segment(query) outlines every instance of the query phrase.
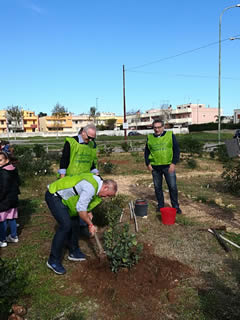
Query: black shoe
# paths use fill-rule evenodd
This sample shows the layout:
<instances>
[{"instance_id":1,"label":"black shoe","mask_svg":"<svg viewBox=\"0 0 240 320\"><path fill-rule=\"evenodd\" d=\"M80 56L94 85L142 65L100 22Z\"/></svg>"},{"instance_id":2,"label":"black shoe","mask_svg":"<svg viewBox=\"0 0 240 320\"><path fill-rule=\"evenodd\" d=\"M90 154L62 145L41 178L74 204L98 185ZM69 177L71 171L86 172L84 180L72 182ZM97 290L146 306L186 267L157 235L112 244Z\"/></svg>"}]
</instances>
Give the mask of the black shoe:
<instances>
[{"instance_id":1,"label":"black shoe","mask_svg":"<svg viewBox=\"0 0 240 320\"><path fill-rule=\"evenodd\" d=\"M182 214L182 210L179 208L178 207L176 213L178 214Z\"/></svg>"}]
</instances>

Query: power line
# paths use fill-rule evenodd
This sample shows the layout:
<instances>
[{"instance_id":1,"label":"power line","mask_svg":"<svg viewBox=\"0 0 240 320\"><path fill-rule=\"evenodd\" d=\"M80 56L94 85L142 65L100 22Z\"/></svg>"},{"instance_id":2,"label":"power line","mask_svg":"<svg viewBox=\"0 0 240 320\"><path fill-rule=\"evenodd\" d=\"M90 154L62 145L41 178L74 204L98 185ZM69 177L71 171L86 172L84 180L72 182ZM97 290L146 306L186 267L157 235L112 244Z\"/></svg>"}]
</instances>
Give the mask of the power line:
<instances>
[{"instance_id":1,"label":"power line","mask_svg":"<svg viewBox=\"0 0 240 320\"><path fill-rule=\"evenodd\" d=\"M203 49L214 45L219 44L219 41L215 41L215 42L210 43L197 48L185 51L178 54L163 58L153 61L140 65L133 67L131 67L124 70L126 71L131 71L132 69L136 69L140 68L153 64L157 63L171 59L187 54ZM221 43L231 39L227 38L222 40L221 39ZM239 34L232 37L232 38L240 36Z\"/></svg>"},{"instance_id":2,"label":"power line","mask_svg":"<svg viewBox=\"0 0 240 320\"><path fill-rule=\"evenodd\" d=\"M168 74L166 75L171 76L183 77L196 78L203 78L216 79L219 77L215 76L204 75L194 74ZM128 71L134 73L151 74L160 74L165 75L167 74L166 73L161 72L157 72L139 71ZM240 79L240 78L232 77L222 77L222 79L231 80L235 80L239 81Z\"/></svg>"}]
</instances>

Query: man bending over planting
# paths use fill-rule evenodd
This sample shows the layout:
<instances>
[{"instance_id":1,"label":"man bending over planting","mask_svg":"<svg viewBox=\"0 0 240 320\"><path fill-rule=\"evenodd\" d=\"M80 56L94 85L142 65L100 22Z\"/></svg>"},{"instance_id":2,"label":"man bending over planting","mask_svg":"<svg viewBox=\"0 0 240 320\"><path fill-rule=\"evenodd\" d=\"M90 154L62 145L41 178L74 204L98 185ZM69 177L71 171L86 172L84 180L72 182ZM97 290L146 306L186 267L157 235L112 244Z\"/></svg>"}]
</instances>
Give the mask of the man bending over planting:
<instances>
[{"instance_id":1,"label":"man bending over planting","mask_svg":"<svg viewBox=\"0 0 240 320\"><path fill-rule=\"evenodd\" d=\"M80 217L88 225L89 231L92 236L94 235L97 229L92 223L92 209L102 202L102 198L115 196L117 191L117 183L113 180L104 180L92 173L85 173L71 177L67 176L52 183L48 187L45 197L48 206L53 216L59 225L53 239L49 258L47 262L47 266L56 273L61 275L67 272L61 263L65 241L69 250L68 259L72 261L81 261L86 260L85 254L81 252L78 245L79 223Z\"/></svg>"}]
</instances>

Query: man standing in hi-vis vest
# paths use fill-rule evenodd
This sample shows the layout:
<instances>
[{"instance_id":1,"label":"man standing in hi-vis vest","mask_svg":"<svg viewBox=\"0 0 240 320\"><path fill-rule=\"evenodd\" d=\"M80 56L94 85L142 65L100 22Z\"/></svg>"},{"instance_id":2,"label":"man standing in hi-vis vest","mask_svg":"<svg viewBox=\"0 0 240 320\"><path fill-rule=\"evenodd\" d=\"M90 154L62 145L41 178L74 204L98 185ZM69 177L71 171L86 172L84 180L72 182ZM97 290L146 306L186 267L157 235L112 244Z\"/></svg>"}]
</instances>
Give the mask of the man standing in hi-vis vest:
<instances>
[{"instance_id":1,"label":"man standing in hi-vis vest","mask_svg":"<svg viewBox=\"0 0 240 320\"><path fill-rule=\"evenodd\" d=\"M78 175L82 173L93 173L98 174L97 163L97 150L95 141L96 135L96 128L94 124L89 124L80 130L78 136L70 137L66 138L60 162L60 168L58 171L62 179L65 176L71 176Z\"/></svg>"},{"instance_id":2,"label":"man standing in hi-vis vest","mask_svg":"<svg viewBox=\"0 0 240 320\"><path fill-rule=\"evenodd\" d=\"M178 199L178 191L176 181L176 177L175 166L179 160L180 154L179 147L176 138L172 132L173 131L164 131L164 121L160 119L155 119L153 125L154 133L148 135L144 154L145 158L145 162L148 169L152 174L156 197L158 202L157 211L164 207L164 197L162 187L162 180L164 175L169 190L172 207L176 208L178 214L181 214L182 212L179 206Z\"/></svg>"},{"instance_id":3,"label":"man standing in hi-vis vest","mask_svg":"<svg viewBox=\"0 0 240 320\"><path fill-rule=\"evenodd\" d=\"M117 189L117 183L113 180L103 180L98 176L91 173L85 173L71 177L68 176L51 183L48 187L45 197L47 204L53 216L59 225L53 239L49 258L46 265L57 274L63 275L66 271L61 262L64 248L66 242L69 252L68 259L72 261L81 261L86 260L86 255L80 251L78 242L79 230L79 217L88 225L89 232L92 236L96 233L96 228L92 222L92 209L101 203L103 197L112 197L116 195Z\"/></svg>"}]
</instances>

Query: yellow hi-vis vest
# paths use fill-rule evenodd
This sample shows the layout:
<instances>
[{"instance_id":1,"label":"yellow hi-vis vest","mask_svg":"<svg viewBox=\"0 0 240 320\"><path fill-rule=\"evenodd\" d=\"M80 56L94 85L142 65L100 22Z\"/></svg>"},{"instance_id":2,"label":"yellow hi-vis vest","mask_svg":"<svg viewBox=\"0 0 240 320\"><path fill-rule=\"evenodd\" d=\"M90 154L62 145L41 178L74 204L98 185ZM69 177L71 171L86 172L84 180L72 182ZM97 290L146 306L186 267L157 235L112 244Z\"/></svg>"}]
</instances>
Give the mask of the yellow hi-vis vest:
<instances>
[{"instance_id":1,"label":"yellow hi-vis vest","mask_svg":"<svg viewBox=\"0 0 240 320\"><path fill-rule=\"evenodd\" d=\"M149 158L151 166L152 165L167 165L172 163L173 153L172 132L173 131L166 131L165 135L164 136L156 137L152 134L148 135L148 138L147 143L150 153Z\"/></svg>"}]
</instances>

